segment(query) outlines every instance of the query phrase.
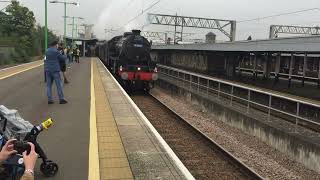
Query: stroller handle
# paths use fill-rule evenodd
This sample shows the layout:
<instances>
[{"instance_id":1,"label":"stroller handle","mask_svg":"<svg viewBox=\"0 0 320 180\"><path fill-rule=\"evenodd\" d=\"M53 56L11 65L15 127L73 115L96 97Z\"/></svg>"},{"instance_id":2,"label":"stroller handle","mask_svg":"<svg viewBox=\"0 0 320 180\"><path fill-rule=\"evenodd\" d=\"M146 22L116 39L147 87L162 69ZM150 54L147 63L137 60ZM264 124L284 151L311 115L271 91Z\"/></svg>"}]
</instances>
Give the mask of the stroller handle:
<instances>
[{"instance_id":1,"label":"stroller handle","mask_svg":"<svg viewBox=\"0 0 320 180\"><path fill-rule=\"evenodd\" d=\"M50 118L40 124L39 126L41 126L41 130L46 129L46 130L51 126L53 125L53 120Z\"/></svg>"}]
</instances>

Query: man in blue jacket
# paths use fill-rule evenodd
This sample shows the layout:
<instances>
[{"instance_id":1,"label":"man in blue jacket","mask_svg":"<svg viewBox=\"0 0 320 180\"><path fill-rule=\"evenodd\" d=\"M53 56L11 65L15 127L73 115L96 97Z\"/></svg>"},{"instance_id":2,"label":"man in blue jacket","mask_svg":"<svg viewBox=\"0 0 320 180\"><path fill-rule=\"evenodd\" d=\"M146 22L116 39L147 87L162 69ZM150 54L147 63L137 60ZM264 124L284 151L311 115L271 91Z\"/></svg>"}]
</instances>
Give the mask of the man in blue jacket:
<instances>
[{"instance_id":1,"label":"man in blue jacket","mask_svg":"<svg viewBox=\"0 0 320 180\"><path fill-rule=\"evenodd\" d=\"M66 104L67 102L64 98L62 83L60 75L60 61L66 61L67 57L61 54L62 53L58 51L58 41L53 41L50 45L46 52L46 59L44 62L45 71L47 82L47 88L48 104L53 104L54 102L52 98L52 85L54 80L57 88L60 104Z\"/></svg>"}]
</instances>

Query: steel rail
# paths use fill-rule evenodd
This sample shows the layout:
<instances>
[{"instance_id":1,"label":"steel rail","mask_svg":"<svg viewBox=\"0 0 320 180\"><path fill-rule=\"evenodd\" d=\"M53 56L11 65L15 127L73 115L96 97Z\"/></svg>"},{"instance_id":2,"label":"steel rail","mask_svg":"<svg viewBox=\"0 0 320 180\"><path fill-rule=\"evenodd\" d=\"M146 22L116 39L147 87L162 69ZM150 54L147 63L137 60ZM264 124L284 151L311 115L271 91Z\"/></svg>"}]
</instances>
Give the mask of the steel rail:
<instances>
[{"instance_id":1,"label":"steel rail","mask_svg":"<svg viewBox=\"0 0 320 180\"><path fill-rule=\"evenodd\" d=\"M187 121L177 113L177 112L173 110L168 106L162 102L157 98L151 94L148 94L164 107L173 113L176 118L183 122L190 128L196 132L203 138L208 142L216 149L228 158L228 160L229 160L238 167L241 168L242 172L243 172L248 176L254 179L262 180L265 179L261 176L251 168L245 164L240 160L233 155L227 150L221 146L221 145L205 134L200 130Z\"/></svg>"}]
</instances>

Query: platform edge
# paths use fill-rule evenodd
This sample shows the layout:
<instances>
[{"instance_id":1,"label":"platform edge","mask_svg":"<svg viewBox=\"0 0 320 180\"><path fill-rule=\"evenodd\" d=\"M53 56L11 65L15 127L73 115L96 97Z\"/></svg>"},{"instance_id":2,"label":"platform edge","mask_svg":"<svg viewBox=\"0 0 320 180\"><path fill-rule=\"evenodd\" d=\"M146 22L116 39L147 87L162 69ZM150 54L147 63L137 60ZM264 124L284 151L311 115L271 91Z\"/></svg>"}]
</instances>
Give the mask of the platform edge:
<instances>
[{"instance_id":1,"label":"platform edge","mask_svg":"<svg viewBox=\"0 0 320 180\"><path fill-rule=\"evenodd\" d=\"M143 121L144 121L146 125L154 135L164 149L173 160L175 164L187 180L195 180L195 178L193 176L181 161L162 137L153 126L141 111L138 107L132 100L122 87L109 71L98 57L100 63L101 63L107 72L108 73L124 95L130 104L138 114Z\"/></svg>"}]
</instances>

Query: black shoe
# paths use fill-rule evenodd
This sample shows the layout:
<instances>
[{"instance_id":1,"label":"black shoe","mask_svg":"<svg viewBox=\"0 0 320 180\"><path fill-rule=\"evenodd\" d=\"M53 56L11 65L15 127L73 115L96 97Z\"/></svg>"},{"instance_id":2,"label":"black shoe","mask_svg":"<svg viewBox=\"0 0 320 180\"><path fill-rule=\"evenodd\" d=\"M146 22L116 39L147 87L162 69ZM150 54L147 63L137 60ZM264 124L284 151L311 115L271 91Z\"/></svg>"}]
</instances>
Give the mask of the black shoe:
<instances>
[{"instance_id":1,"label":"black shoe","mask_svg":"<svg viewBox=\"0 0 320 180\"><path fill-rule=\"evenodd\" d=\"M54 104L54 101L48 101L48 104Z\"/></svg>"},{"instance_id":2,"label":"black shoe","mask_svg":"<svg viewBox=\"0 0 320 180\"><path fill-rule=\"evenodd\" d=\"M60 99L60 104L67 104L68 102L66 100L62 99L61 101Z\"/></svg>"}]
</instances>

